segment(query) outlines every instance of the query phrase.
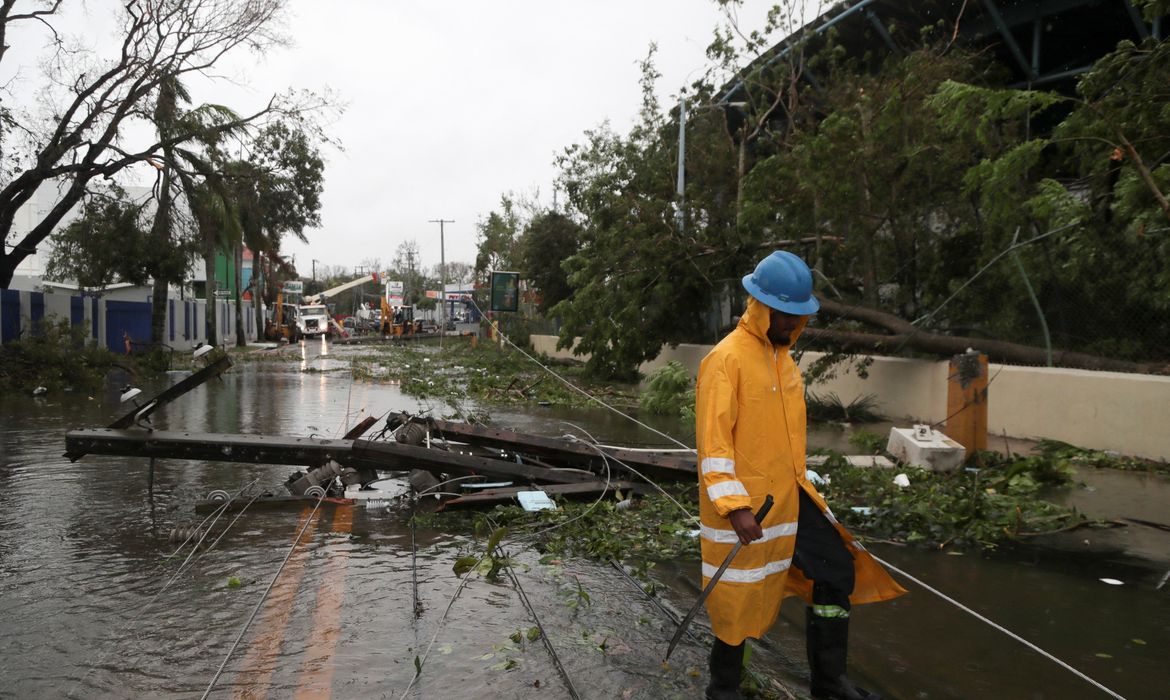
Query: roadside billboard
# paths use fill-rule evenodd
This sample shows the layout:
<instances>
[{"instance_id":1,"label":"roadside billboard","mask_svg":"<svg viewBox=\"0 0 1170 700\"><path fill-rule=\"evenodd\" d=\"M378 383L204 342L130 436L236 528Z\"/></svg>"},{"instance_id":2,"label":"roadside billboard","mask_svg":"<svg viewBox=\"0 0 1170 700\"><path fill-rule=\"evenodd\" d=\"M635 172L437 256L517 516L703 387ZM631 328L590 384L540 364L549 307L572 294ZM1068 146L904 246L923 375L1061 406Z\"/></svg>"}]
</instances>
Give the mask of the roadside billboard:
<instances>
[{"instance_id":1,"label":"roadside billboard","mask_svg":"<svg viewBox=\"0 0 1170 700\"><path fill-rule=\"evenodd\" d=\"M518 312L519 298L519 273L507 271L491 271L491 281L490 310L494 312Z\"/></svg>"},{"instance_id":2,"label":"roadside billboard","mask_svg":"<svg viewBox=\"0 0 1170 700\"><path fill-rule=\"evenodd\" d=\"M385 284L385 296L388 304L392 306L400 306L404 304L404 282L400 280L387 280Z\"/></svg>"}]
</instances>

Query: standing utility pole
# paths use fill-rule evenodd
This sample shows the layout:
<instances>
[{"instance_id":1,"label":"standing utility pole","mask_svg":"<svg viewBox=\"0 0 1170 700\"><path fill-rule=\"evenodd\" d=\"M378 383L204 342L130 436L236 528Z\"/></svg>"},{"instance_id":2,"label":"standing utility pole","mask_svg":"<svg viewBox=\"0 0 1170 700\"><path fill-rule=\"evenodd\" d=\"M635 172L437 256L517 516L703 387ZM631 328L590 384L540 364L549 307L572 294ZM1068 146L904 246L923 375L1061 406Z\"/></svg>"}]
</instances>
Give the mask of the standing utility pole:
<instances>
[{"instance_id":1,"label":"standing utility pole","mask_svg":"<svg viewBox=\"0 0 1170 700\"><path fill-rule=\"evenodd\" d=\"M454 223L454 220L449 220L439 219L437 220L429 220L430 223L438 223L440 227L441 260L440 265L440 304L441 312L440 317L441 327L441 337L445 334L446 328L446 282L445 255L444 227L445 223Z\"/></svg>"},{"instance_id":2,"label":"standing utility pole","mask_svg":"<svg viewBox=\"0 0 1170 700\"><path fill-rule=\"evenodd\" d=\"M685 89L680 92L679 115L678 158L676 217L676 221L679 232L683 232L684 222L684 212L683 208L685 193L685 145L686 111Z\"/></svg>"}]
</instances>

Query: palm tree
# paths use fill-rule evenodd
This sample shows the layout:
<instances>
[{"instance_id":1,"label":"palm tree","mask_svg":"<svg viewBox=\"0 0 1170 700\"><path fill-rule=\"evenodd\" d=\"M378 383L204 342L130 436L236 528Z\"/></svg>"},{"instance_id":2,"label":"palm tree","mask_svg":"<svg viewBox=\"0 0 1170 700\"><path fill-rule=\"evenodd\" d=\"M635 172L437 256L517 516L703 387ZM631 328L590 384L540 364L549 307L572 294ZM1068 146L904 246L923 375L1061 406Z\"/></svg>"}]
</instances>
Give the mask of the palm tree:
<instances>
[{"instance_id":1,"label":"palm tree","mask_svg":"<svg viewBox=\"0 0 1170 700\"><path fill-rule=\"evenodd\" d=\"M291 234L303 242L308 242L303 229L320 224L319 215L324 163L312 137L303 129L304 125L275 122L262 129L251 142L249 158L233 162L226 170L229 174L244 244L253 252L253 291L258 328L263 328L264 322L261 299L274 299L276 289L271 274L264 274L265 270L280 269L284 276L293 277L296 271L279 255L283 235Z\"/></svg>"},{"instance_id":2,"label":"palm tree","mask_svg":"<svg viewBox=\"0 0 1170 700\"><path fill-rule=\"evenodd\" d=\"M190 103L190 95L180 81L171 77L162 81L152 117L163 143L161 173L157 196L158 204L152 235L160 250L172 250L175 246L174 227L176 198L184 199L195 223L197 238L206 269L206 316L209 344L218 344L218 326L214 290L216 286L215 254L218 249L229 249L240 240L238 220L229 190L223 180L219 146L223 139L242 130L243 124L226 130L222 126L240 119L233 111L221 105L203 105L193 110L181 111L178 105ZM186 257L184 253L182 265L160 265L155 275L152 314L152 341L162 343L165 323L167 291L171 283L181 281L186 269ZM189 142L190 147L171 144L167 137L181 129L186 133L203 134Z\"/></svg>"}]
</instances>

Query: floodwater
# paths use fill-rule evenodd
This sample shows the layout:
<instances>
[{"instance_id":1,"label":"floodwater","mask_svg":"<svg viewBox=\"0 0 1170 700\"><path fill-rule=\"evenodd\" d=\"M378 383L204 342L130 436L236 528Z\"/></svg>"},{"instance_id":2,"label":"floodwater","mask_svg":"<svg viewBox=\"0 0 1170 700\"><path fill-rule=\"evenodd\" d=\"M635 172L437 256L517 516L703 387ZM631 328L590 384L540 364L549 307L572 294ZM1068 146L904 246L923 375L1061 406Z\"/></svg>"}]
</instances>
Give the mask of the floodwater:
<instances>
[{"instance_id":1,"label":"floodwater","mask_svg":"<svg viewBox=\"0 0 1170 700\"><path fill-rule=\"evenodd\" d=\"M409 507L247 511L217 544L181 566L189 551L168 540L173 527L200 523L191 504L216 488L251 495L262 489L279 492L292 467L160 460L149 493L147 460L89 456L74 464L61 456L68 428L105 426L121 413L116 380L104 393L0 398L0 698L202 697L281 698L570 698L569 684L584 698L699 698L706 681L704 644L684 637L667 668L660 663L674 626L627 578L607 565L578 560L546 564L520 540L507 541L523 594L506 577L493 584L472 575L463 589L450 567L460 554L482 552L465 536L409 526ZM1133 525L1109 530L1077 530L1042 546L996 557L872 544L878 556L1058 657L1127 699L1170 697L1170 584L1155 590L1170 565L1170 532ZM911 595L854 610L851 673L889 698L1106 698L1110 695L925 589L900 578ZM336 436L361 417L397 409L451 412L446 406L421 406L389 384L353 383L345 368L344 351L312 343L279 351L296 359L282 364L244 363L156 414L155 427L174 430ZM1170 479L1157 475L1093 471L1079 476L1088 486L1061 496L1092 516L1170 522ZM497 424L555 435L584 428L604 442L658 442L654 436L602 410L489 408ZM801 609L787 601L783 618L753 652L752 667L807 695ZM662 562L651 572L667 607L685 612L697 593L697 561ZM833 427L813 431L811 445L842 447L843 432ZM149 394L183 377L176 373L141 387ZM526 634L539 624L556 654ZM224 531L232 515L211 526L212 539Z\"/></svg>"}]
</instances>

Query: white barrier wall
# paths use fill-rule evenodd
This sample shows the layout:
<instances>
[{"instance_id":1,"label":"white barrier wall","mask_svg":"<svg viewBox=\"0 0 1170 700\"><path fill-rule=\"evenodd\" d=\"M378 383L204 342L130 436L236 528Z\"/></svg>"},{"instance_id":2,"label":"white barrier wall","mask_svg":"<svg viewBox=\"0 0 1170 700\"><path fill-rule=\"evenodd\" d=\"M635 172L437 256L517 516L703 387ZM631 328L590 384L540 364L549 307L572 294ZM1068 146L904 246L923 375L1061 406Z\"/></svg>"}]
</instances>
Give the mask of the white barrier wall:
<instances>
[{"instance_id":1,"label":"white barrier wall","mask_svg":"<svg viewBox=\"0 0 1170 700\"><path fill-rule=\"evenodd\" d=\"M82 328L87 339L101 347L107 347L116 352L122 352L124 345L122 333L128 326L123 322L110 329L111 320L107 317L108 305L129 302L140 305L130 335L135 347L149 342L149 292L141 289L122 289L95 299L91 296L78 296L67 291L39 292L6 290L4 294L11 295L11 303L0 303L0 341L12 341L34 331L34 317L46 321L62 319ZM168 301L163 343L177 351L184 351L207 341L206 304L204 300L172 299ZM232 346L236 341L235 303L229 300L215 300L220 343ZM259 337L251 301L241 303L246 341L253 342ZM74 305L79 304L81 315L77 318Z\"/></svg>"},{"instance_id":2,"label":"white barrier wall","mask_svg":"<svg viewBox=\"0 0 1170 700\"><path fill-rule=\"evenodd\" d=\"M1150 459L1170 460L1170 377L1095 371L991 364L988 394L988 433L1026 439L1050 438L1091 449L1109 450ZM948 362L874 356L865 380L849 372L811 389L817 394L835 393L845 404L868 393L877 397L878 411L894 420L937 422L946 418ZM644 375L675 359L694 374L711 345L682 345L664 348L659 357L640 368ZM574 358L571 352L556 349L556 336L534 335L530 338L535 349L552 357ZM803 367L822 355L818 353L806 352L801 360Z\"/></svg>"}]
</instances>

